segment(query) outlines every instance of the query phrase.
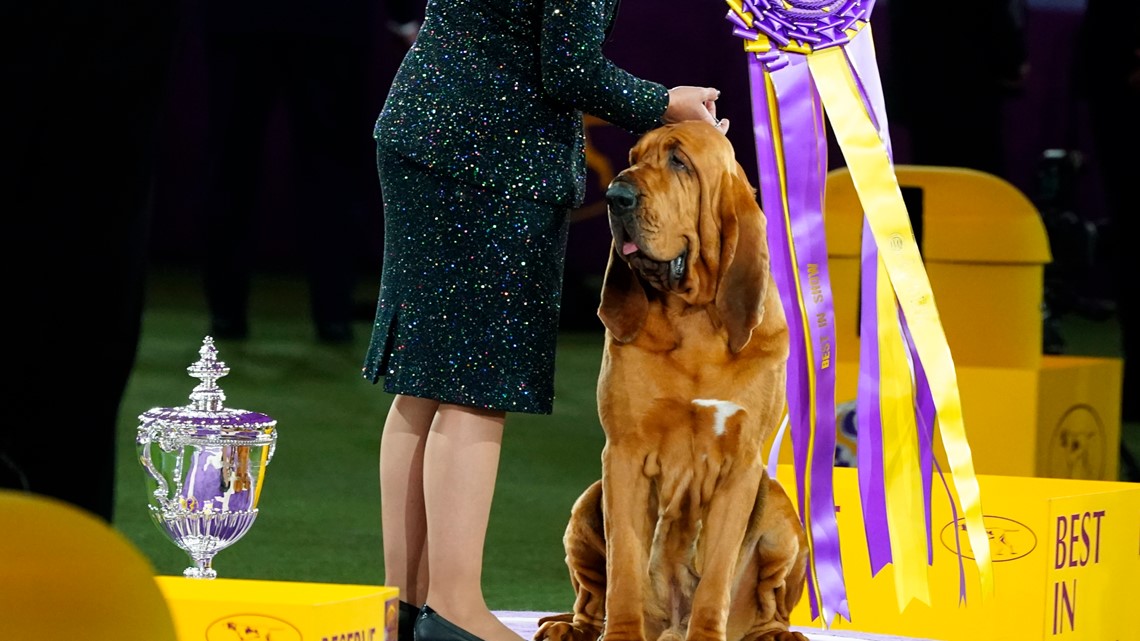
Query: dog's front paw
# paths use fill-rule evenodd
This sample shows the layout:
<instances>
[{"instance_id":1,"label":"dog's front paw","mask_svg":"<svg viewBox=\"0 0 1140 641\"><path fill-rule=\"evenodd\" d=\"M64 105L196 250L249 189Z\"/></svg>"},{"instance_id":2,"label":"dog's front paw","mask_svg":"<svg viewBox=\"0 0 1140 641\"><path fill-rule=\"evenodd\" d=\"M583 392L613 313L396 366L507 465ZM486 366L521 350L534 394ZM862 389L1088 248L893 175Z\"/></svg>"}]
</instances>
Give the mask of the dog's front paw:
<instances>
[{"instance_id":1,"label":"dog's front paw","mask_svg":"<svg viewBox=\"0 0 1140 641\"><path fill-rule=\"evenodd\" d=\"M573 614L567 613L545 617L539 619L539 626L533 637L534 641L598 641L600 630L591 628L577 627L573 624Z\"/></svg>"}]
</instances>

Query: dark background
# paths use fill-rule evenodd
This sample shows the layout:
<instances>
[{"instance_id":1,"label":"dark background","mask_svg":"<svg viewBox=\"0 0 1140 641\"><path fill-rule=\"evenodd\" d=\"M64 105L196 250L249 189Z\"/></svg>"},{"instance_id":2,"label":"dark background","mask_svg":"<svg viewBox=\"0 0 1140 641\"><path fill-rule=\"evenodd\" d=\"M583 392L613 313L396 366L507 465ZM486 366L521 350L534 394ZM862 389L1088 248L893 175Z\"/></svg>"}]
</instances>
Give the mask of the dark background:
<instances>
[{"instance_id":1,"label":"dark background","mask_svg":"<svg viewBox=\"0 0 1140 641\"><path fill-rule=\"evenodd\" d=\"M637 75L671 86L679 84L710 85L722 90L717 114L733 121L729 134L748 173L756 181L746 56L724 17L727 5L712 0L669 3L669 8L650 0L622 0L619 17L606 49L611 59ZM1033 0L1031 4L1027 33L1030 69L1023 92L1006 103L1006 161L1009 180L1034 200L1038 191L1037 176L1043 151L1053 148L1086 150L1086 162L1078 177L1081 218L1100 223L1106 215L1098 186L1096 159L1088 151L1087 123L1083 105L1074 97L1070 73L1077 31L1084 10L1081 0ZM184 5L182 28L178 39L159 163L151 254L156 263L196 265L200 258L205 119L205 81L194 4ZM256 252L263 270L297 270L304 235L298 232L299 213L292 198L287 114L282 108L273 114L260 177ZM371 140L371 127L404 50L402 43L386 29L383 7L375 16L372 56L366 78L368 104L359 125L360 137ZM610 236L604 218L585 210L573 226L567 266L569 278L592 279L602 272ZM364 207L359 224L366 246L352 245L363 279L378 282L382 245L382 206L374 171L361 185ZM632 136L606 124L591 129L592 143L607 156L616 171L623 167ZM881 0L872 21L881 74L887 84L891 81L890 26ZM891 133L897 164L910 162L906 127L892 122ZM593 175L586 207L598 198L597 177ZM833 168L844 162L834 145L828 162ZM366 151L359 160L371 169L374 160Z\"/></svg>"}]
</instances>

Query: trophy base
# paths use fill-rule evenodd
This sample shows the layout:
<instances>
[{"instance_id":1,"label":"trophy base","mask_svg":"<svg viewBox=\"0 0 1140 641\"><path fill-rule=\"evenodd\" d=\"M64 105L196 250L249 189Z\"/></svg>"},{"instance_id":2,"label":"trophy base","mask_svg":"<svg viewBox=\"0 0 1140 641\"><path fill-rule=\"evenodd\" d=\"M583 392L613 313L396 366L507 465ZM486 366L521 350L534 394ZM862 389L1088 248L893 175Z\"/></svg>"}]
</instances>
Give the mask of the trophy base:
<instances>
[{"instance_id":1,"label":"trophy base","mask_svg":"<svg viewBox=\"0 0 1140 641\"><path fill-rule=\"evenodd\" d=\"M213 579L217 578L217 572L211 567L202 567L192 566L186 568L183 572L183 577L198 579Z\"/></svg>"}]
</instances>

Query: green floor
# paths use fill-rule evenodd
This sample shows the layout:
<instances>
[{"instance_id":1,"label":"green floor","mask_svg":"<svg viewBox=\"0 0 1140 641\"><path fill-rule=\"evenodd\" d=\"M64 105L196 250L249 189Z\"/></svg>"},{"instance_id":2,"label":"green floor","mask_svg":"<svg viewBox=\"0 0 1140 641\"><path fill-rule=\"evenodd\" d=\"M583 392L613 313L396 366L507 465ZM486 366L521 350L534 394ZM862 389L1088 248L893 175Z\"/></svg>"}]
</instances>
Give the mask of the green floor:
<instances>
[{"instance_id":1,"label":"green floor","mask_svg":"<svg viewBox=\"0 0 1140 641\"><path fill-rule=\"evenodd\" d=\"M303 281L288 276L263 276L254 285L252 337L243 343L219 342L219 356L232 370L221 382L229 407L266 413L278 420L279 439L275 455L268 467L258 520L243 540L218 554L214 565L220 577L315 582L377 584L383 581L376 457L381 423L391 397L359 376L369 325L359 322L353 345L327 346L313 340ZM513 416L509 419L485 558L484 593L492 609L566 611L573 602L560 539L571 506L578 493L598 476L602 436L597 420L594 396L601 338L596 332L565 333L560 340L555 411L552 416ZM138 361L122 405L119 476L115 526L142 549L161 574L180 574L189 560L149 521L143 478L134 447L138 415L154 407L184 406L196 381L186 374L186 367L195 361L208 325L201 293L193 273L171 268L152 268ZM1065 322L1069 354L1115 356L1115 322L1078 319ZM1128 447L1140 453L1140 425L1126 427ZM375 296L370 284L363 283L361 296Z\"/></svg>"}]
</instances>

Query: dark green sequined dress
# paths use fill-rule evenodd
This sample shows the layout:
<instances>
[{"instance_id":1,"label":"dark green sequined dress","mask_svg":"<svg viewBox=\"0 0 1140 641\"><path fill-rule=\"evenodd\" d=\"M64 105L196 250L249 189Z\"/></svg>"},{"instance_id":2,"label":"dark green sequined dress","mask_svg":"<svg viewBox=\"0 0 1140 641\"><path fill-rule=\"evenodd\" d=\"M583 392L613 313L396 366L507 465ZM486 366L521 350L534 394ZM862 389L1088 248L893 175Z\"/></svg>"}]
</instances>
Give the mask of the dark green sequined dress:
<instances>
[{"instance_id":1,"label":"dark green sequined dress","mask_svg":"<svg viewBox=\"0 0 1140 641\"><path fill-rule=\"evenodd\" d=\"M658 125L668 103L667 88L622 71L602 55L602 45L616 9L616 0L541 2L533 0L429 0L422 29L397 74L375 128L385 221L384 262L376 318L362 374L374 383L383 378L386 391L470 406L515 412L550 413L554 403L554 361L569 210L581 204L585 191L583 112L592 114L637 135Z\"/></svg>"}]
</instances>

